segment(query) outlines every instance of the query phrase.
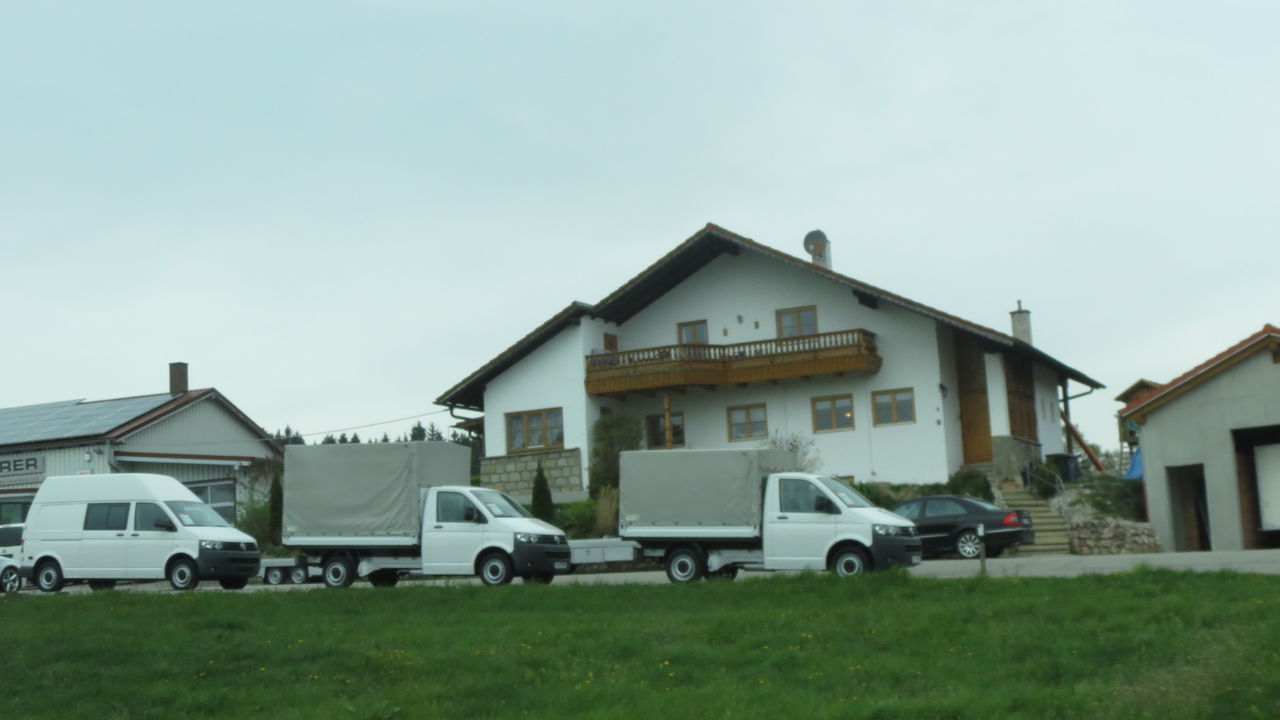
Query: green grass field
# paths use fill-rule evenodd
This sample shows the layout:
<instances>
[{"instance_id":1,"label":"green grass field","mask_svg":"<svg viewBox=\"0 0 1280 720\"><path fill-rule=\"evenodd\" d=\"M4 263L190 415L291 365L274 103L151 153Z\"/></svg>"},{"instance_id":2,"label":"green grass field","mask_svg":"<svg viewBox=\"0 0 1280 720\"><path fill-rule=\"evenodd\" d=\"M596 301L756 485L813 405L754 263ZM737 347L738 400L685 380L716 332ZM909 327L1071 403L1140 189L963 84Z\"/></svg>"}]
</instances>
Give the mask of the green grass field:
<instances>
[{"instance_id":1,"label":"green grass field","mask_svg":"<svg viewBox=\"0 0 1280 720\"><path fill-rule=\"evenodd\" d=\"M0 718L146 718L150 717L387 718L589 717L608 718L1280 718L1280 577L1225 573L1203 574L1143 570L1133 574L1065 579L926 580L895 572L843 581L823 575L769 577L683 586L413 587L274 593L22 595L0 597Z\"/></svg>"}]
</instances>

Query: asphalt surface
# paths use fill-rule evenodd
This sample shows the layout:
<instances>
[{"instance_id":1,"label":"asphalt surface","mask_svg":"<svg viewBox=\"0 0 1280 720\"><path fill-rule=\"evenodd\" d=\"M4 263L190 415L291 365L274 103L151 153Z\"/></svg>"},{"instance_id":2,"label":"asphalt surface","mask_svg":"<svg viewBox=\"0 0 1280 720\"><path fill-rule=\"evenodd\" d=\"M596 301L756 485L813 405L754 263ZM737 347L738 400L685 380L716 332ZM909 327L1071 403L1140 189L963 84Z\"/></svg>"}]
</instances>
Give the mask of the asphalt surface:
<instances>
[{"instance_id":1,"label":"asphalt surface","mask_svg":"<svg viewBox=\"0 0 1280 720\"><path fill-rule=\"evenodd\" d=\"M1251 550L1214 552L1079 556L1066 554L1003 557L986 561L986 573L993 577L1073 577L1085 574L1106 574L1131 571L1141 566L1192 571L1230 571L1251 573L1280 574L1280 550ZM579 574L556 577L555 584L664 584L668 582L664 571L655 571ZM927 559L923 564L908 571L913 577L932 578L959 578L977 576L982 572L981 560ZM240 592L279 592L324 589L321 583L270 586L255 582ZM413 578L404 580L399 584L411 586L448 586L477 584L476 578L423 579ZM116 589L121 592L149 592L174 593L165 582L119 583ZM224 592L215 581L200 584L198 592ZM91 592L86 585L69 585L62 592L76 594ZM351 588L357 590L373 590L367 582L358 582ZM21 593L40 595L32 586L25 586ZM760 574L743 573L747 577Z\"/></svg>"}]
</instances>

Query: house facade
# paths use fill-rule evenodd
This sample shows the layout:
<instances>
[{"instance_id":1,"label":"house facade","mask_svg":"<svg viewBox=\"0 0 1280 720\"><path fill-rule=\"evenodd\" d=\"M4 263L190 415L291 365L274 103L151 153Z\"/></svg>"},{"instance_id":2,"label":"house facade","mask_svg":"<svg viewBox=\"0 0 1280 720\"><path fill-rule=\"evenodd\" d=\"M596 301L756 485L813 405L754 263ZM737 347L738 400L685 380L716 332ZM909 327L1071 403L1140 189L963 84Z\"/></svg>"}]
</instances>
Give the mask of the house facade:
<instances>
[{"instance_id":1,"label":"house facade","mask_svg":"<svg viewBox=\"0 0 1280 720\"><path fill-rule=\"evenodd\" d=\"M1118 414L1125 439L1138 446L1149 517L1163 546L1174 551L1231 550L1280 547L1280 328L1269 325L1165 385L1146 382Z\"/></svg>"},{"instance_id":2,"label":"house facade","mask_svg":"<svg viewBox=\"0 0 1280 720\"><path fill-rule=\"evenodd\" d=\"M985 328L838 274L829 267L830 245L807 260L784 254L710 224L597 304L573 303L441 396L436 403L482 413L488 456L482 464L482 483L515 490L540 463L558 490L585 488L594 422L605 413L624 413L642 418L646 448L714 448L773 443L812 443L815 470L864 482L939 483L965 465L979 465L1014 478L1027 463L1064 450L1060 403L1070 381L1098 388L1100 384L1033 348L1026 310L1013 313L1027 335L1022 339Z\"/></svg>"},{"instance_id":3,"label":"house facade","mask_svg":"<svg viewBox=\"0 0 1280 720\"><path fill-rule=\"evenodd\" d=\"M176 478L233 524L242 505L265 499L259 463L283 458L278 444L216 389L188 389L186 363L173 363L170 367L170 392L98 401L74 400L0 409L0 524L22 522L39 486L47 476L123 473L154 473Z\"/></svg>"}]
</instances>

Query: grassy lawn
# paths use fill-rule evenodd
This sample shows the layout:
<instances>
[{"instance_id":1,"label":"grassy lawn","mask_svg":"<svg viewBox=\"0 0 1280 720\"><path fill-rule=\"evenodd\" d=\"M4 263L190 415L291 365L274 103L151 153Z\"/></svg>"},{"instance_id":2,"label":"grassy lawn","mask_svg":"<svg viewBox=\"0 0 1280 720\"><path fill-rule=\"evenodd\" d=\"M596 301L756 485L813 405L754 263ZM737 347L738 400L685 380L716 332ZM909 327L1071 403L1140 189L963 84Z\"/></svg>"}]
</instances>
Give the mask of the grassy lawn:
<instances>
[{"instance_id":1,"label":"grassy lawn","mask_svg":"<svg viewBox=\"0 0 1280 720\"><path fill-rule=\"evenodd\" d=\"M31 595L0 597L0 682L3 718L133 718L159 717L381 718L592 717L607 718L1161 718L1280 718L1280 577L1141 571L1132 574L1064 579L927 580L894 573L842 581L822 575L771 577L685 586L411 587L393 589L270 593Z\"/></svg>"}]
</instances>

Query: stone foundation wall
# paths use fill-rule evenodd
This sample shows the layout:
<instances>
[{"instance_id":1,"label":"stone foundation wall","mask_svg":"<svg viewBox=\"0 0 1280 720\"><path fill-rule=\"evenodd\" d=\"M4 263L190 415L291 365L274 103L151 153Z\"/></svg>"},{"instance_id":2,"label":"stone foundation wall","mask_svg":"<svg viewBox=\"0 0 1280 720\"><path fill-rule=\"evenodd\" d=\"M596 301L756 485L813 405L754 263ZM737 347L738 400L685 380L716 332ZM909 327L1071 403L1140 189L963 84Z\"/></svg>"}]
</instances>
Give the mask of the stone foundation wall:
<instances>
[{"instance_id":1,"label":"stone foundation wall","mask_svg":"<svg viewBox=\"0 0 1280 720\"><path fill-rule=\"evenodd\" d=\"M1029 465L1042 461L1041 447L1039 443L1012 436L992 436L993 457L989 476L997 487L1019 488L1023 486L1022 473Z\"/></svg>"},{"instance_id":2,"label":"stone foundation wall","mask_svg":"<svg viewBox=\"0 0 1280 720\"><path fill-rule=\"evenodd\" d=\"M1143 553L1152 553L1163 552L1151 524L1128 521L1111 518L1094 518L1075 520L1069 526L1071 550L1073 554L1092 555Z\"/></svg>"},{"instance_id":3,"label":"stone foundation wall","mask_svg":"<svg viewBox=\"0 0 1280 720\"><path fill-rule=\"evenodd\" d=\"M579 448L523 453L512 455L481 458L480 484L485 487L497 489L514 496L529 497L532 493L533 483L540 463L554 496L562 492L578 492L582 490L582 469Z\"/></svg>"}]
</instances>

